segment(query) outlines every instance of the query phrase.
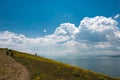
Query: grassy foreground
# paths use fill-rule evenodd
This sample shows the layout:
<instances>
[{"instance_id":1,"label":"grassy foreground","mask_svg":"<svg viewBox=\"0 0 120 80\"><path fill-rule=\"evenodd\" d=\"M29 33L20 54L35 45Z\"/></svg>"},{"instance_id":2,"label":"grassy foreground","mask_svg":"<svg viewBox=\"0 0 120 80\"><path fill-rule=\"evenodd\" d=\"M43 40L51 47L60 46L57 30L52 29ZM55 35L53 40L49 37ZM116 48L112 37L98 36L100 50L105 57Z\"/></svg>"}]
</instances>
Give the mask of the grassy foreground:
<instances>
[{"instance_id":1,"label":"grassy foreground","mask_svg":"<svg viewBox=\"0 0 120 80\"><path fill-rule=\"evenodd\" d=\"M13 50L12 49L13 54L13 58L25 66L28 70L30 74L31 78L31 80L120 80L120 79L111 78L111 77L96 73L88 70L82 69L78 67L73 66L59 62L49 59L48 59L41 57L25 53L20 52Z\"/></svg>"}]
</instances>

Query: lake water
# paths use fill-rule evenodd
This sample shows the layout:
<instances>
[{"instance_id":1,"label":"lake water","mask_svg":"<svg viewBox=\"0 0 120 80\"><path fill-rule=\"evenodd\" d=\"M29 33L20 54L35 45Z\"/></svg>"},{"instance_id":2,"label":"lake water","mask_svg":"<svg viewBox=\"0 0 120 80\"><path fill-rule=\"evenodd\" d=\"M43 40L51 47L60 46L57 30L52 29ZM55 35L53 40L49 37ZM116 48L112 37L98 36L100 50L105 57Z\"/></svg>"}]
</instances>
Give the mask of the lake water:
<instances>
[{"instance_id":1,"label":"lake water","mask_svg":"<svg viewBox=\"0 0 120 80\"><path fill-rule=\"evenodd\" d=\"M62 62L69 64L81 67L82 68L83 68L97 72L108 75L114 77L119 77L120 79L120 57L68 57L64 56L66 57L57 57L51 58Z\"/></svg>"}]
</instances>

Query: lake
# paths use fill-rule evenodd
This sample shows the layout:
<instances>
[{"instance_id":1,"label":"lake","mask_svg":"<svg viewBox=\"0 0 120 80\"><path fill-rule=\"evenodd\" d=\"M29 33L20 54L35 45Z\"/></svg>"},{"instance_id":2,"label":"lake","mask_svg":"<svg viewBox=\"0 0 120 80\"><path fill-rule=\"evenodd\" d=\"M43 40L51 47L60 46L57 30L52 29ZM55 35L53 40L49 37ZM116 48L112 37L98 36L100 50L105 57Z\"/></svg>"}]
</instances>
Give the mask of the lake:
<instances>
[{"instance_id":1,"label":"lake","mask_svg":"<svg viewBox=\"0 0 120 80\"><path fill-rule=\"evenodd\" d=\"M94 57L96 56L92 57L84 57L86 56L82 57L78 56L80 57L68 57L64 56L66 57L61 56L63 57L58 56L57 57L53 57L51 58L65 63L81 67L82 68L90 70L104 74L109 76L116 77L120 77L120 57Z\"/></svg>"}]
</instances>

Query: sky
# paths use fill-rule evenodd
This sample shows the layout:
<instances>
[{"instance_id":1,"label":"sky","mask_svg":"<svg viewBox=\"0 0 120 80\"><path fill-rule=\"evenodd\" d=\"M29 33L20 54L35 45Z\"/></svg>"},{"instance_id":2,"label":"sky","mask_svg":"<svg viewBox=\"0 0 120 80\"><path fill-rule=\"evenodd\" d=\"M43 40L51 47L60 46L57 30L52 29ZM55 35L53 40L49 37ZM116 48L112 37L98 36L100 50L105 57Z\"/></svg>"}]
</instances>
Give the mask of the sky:
<instances>
[{"instance_id":1,"label":"sky","mask_svg":"<svg viewBox=\"0 0 120 80\"><path fill-rule=\"evenodd\" d=\"M120 49L120 29L119 31L120 23L120 4L119 6L120 1L118 0L66 0L0 0L0 47L7 47L13 49L29 52L36 52L42 55L42 53L48 54L52 54L56 53L61 54L61 53L66 54L73 54L75 53L80 54L85 53L89 55L90 54L102 54L102 56L105 52L107 55L110 54L117 54L118 56Z\"/></svg>"}]
</instances>

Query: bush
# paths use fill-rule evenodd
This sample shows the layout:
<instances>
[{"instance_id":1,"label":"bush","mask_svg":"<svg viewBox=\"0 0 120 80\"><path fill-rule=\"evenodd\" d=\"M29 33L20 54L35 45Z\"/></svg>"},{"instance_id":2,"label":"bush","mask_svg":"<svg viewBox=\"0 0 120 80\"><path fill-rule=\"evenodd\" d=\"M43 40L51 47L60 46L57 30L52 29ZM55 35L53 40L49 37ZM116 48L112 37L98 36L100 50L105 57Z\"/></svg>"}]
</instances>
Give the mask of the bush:
<instances>
[{"instance_id":1,"label":"bush","mask_svg":"<svg viewBox=\"0 0 120 80\"><path fill-rule=\"evenodd\" d=\"M72 72L72 75L76 77L80 77L80 76L79 72L75 70L75 71Z\"/></svg>"},{"instance_id":2,"label":"bush","mask_svg":"<svg viewBox=\"0 0 120 80\"><path fill-rule=\"evenodd\" d=\"M98 80L108 80L103 77L99 77Z\"/></svg>"}]
</instances>

